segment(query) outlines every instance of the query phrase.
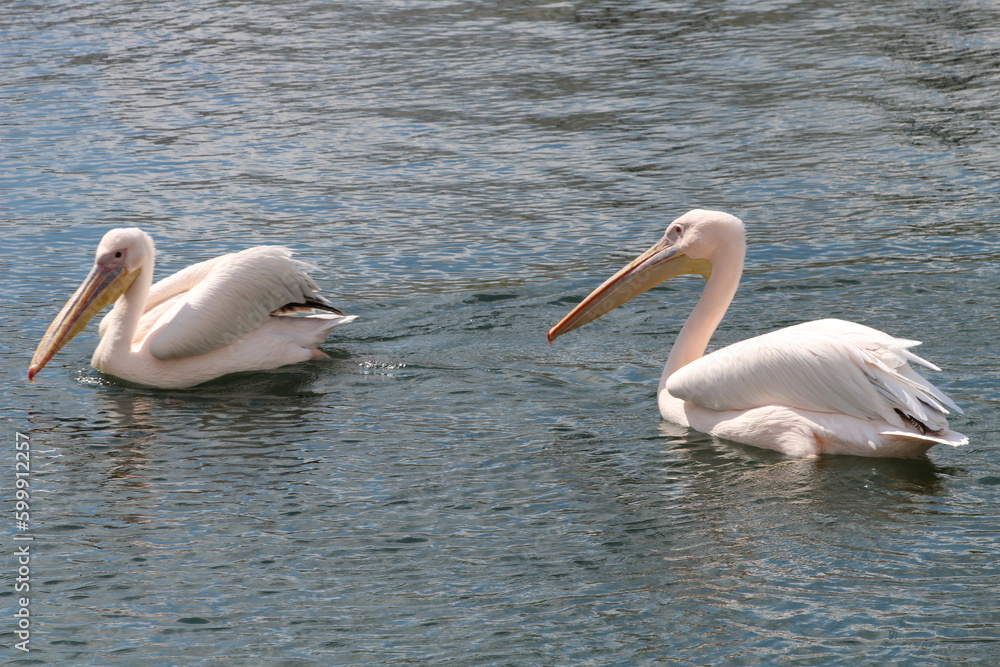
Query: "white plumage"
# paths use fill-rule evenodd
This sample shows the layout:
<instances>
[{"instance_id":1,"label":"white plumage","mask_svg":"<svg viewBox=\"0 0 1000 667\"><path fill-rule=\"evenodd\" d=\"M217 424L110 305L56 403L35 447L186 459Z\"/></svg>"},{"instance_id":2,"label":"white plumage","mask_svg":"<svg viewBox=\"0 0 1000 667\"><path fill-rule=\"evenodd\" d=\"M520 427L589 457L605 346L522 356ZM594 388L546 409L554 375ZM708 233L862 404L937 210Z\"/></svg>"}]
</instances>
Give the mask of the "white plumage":
<instances>
[{"instance_id":1,"label":"white plumage","mask_svg":"<svg viewBox=\"0 0 1000 667\"><path fill-rule=\"evenodd\" d=\"M92 365L104 372L136 383L163 388L178 388L192 386L229 373L272 368L326 356L317 349L332 327L356 319L339 312L320 296L303 263L293 260L289 248L262 246L221 256L188 267L152 285L155 249L151 237L137 228L110 230L101 241L91 273L50 326L36 352L29 371L29 379L104 306L115 301L114 309L100 323L101 340L92 358Z\"/></svg>"},{"instance_id":2,"label":"white plumage","mask_svg":"<svg viewBox=\"0 0 1000 667\"><path fill-rule=\"evenodd\" d=\"M742 270L745 251L744 227L739 219L721 212L694 210L670 224L663 239L599 287L549 332L549 340L587 323L664 280L683 273L697 273L707 278L704 293L683 327L671 351L660 382L658 404L663 418L721 437L798 456L821 454L851 454L869 456L916 456L936 444L963 445L968 439L948 427L947 414L962 412L955 403L911 368L913 362L934 370L938 368L908 350L919 342L900 339L860 324L833 319L808 322L745 340L703 356L709 341L734 296Z\"/></svg>"}]
</instances>

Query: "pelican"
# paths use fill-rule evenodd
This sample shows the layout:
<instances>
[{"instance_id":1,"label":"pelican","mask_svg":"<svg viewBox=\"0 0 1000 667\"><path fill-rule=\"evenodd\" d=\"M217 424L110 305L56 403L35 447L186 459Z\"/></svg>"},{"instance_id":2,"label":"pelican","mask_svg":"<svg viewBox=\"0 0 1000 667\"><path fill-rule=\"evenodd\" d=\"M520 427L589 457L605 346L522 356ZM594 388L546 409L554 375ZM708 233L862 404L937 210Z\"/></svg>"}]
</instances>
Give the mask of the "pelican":
<instances>
[{"instance_id":1,"label":"pelican","mask_svg":"<svg viewBox=\"0 0 1000 667\"><path fill-rule=\"evenodd\" d=\"M707 345L735 295L742 272L746 247L744 225L739 218L720 211L693 210L670 223L662 239L598 287L548 332L548 342L599 317L667 279L683 274L700 274L706 281L702 295L682 328L670 352L658 388L658 407L664 419L714 436L799 457L832 453L876 457L918 457L935 444L964 445L969 439L950 429L945 416L951 411L963 413L955 403L911 368L911 362L936 370L941 370L908 350L920 342L897 338L863 325L835 319L806 322L748 339L705 355Z\"/></svg>"},{"instance_id":2,"label":"pelican","mask_svg":"<svg viewBox=\"0 0 1000 667\"><path fill-rule=\"evenodd\" d=\"M100 323L100 340L90 363L100 371L131 382L159 388L184 388L239 371L264 370L327 356L317 348L332 328L356 318L345 315L317 293L314 281L305 273L306 265L291 259L291 250L276 246L259 246L194 264L152 285L155 249L151 236L136 227L109 230L98 245L94 265L87 277L51 323L34 353L28 372L29 380L106 305L114 302L114 307Z\"/></svg>"}]
</instances>

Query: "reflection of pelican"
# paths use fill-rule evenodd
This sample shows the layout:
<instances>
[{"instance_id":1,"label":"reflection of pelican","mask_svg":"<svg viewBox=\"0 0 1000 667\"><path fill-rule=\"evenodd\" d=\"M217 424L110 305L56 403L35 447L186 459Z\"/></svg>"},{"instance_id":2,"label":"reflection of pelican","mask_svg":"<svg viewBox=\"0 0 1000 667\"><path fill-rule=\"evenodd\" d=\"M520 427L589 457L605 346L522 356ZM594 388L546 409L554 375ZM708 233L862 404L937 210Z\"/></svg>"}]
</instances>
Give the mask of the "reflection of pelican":
<instances>
[{"instance_id":1,"label":"reflection of pelican","mask_svg":"<svg viewBox=\"0 0 1000 667\"><path fill-rule=\"evenodd\" d=\"M548 332L549 340L589 322L665 280L686 273L702 275L706 280L704 291L671 350L659 384L658 403L663 418L720 437L797 456L820 454L848 454L868 456L916 456L938 443L956 446L969 442L966 437L950 429L945 418L949 411L962 412L951 400L912 369L908 361L939 369L906 349L919 343L897 338L860 324L831 319L804 323L745 340L704 356L705 349L737 290L745 254L744 226L738 218L718 211L694 210L672 222L661 240L605 282Z\"/></svg>"},{"instance_id":2,"label":"reflection of pelican","mask_svg":"<svg viewBox=\"0 0 1000 667\"><path fill-rule=\"evenodd\" d=\"M64 344L74 337L105 306L115 301L114 307L100 324L101 338L91 364L100 371L140 384L164 388L190 387L228 373L267 369L327 356L316 348L334 326L356 319L340 312L316 293L316 285L304 271L305 265L291 259L291 251L283 247L260 246L195 264L153 285L154 245L148 234L134 227L108 231L97 248L95 263L87 278L51 323L33 357L27 376L32 379Z\"/></svg>"}]
</instances>

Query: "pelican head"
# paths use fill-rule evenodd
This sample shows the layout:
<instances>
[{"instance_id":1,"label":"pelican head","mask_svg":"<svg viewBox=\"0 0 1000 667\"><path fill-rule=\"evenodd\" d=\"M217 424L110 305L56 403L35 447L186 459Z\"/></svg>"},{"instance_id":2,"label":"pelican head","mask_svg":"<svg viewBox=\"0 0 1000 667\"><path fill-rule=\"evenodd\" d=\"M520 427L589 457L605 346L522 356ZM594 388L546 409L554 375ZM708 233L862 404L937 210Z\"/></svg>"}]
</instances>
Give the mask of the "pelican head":
<instances>
[{"instance_id":1,"label":"pelican head","mask_svg":"<svg viewBox=\"0 0 1000 667\"><path fill-rule=\"evenodd\" d=\"M742 221L737 217L718 211L695 209L671 222L661 239L597 288L548 332L549 343L559 336L594 320L635 297L668 279L683 274L698 274L708 280L712 272L712 263L737 250L740 254L730 260L742 262L742 250L745 246L745 233Z\"/></svg>"},{"instance_id":2,"label":"pelican head","mask_svg":"<svg viewBox=\"0 0 1000 667\"><path fill-rule=\"evenodd\" d=\"M32 379L65 344L80 332L91 319L107 305L117 300L135 280L143 268L153 256L154 248L152 240L146 233L137 228L117 228L106 233L97 248L94 265L86 278L49 326L35 352L28 370L28 380Z\"/></svg>"}]
</instances>

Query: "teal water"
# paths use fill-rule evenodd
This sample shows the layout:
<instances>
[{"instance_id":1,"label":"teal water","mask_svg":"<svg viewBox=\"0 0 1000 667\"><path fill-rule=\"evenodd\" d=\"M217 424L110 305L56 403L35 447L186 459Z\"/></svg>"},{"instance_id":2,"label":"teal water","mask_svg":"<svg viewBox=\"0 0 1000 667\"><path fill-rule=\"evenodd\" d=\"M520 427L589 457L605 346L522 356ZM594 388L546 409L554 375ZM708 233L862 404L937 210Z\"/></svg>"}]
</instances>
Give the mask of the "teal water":
<instances>
[{"instance_id":1,"label":"teal water","mask_svg":"<svg viewBox=\"0 0 1000 667\"><path fill-rule=\"evenodd\" d=\"M1000 645L998 308L1000 304L999 9L990 2L575 2L126 2L6 2L0 27L0 218L7 259L0 273L4 439L5 564L0 569L2 664L86 665L617 664L739 665L992 664ZM835 315L925 342L919 352L943 368L927 375L967 410L952 424L971 438L963 449L933 448L925 460L789 459L660 423L653 397L662 362L700 287L694 279L663 286L551 346L544 334L578 299L660 236L668 221L693 207L719 208L743 217L749 232L748 273L713 343L719 345L801 321ZM95 245L107 228L140 225L158 240L158 276L225 251L266 243L290 245L310 264L325 294L358 321L335 330L324 348L333 360L223 379L186 392L125 387L89 368L97 326L75 338L31 385L24 376L31 353L52 316L86 273ZM17 651L15 521L15 433L31 442L31 651Z\"/></svg>"}]
</instances>

